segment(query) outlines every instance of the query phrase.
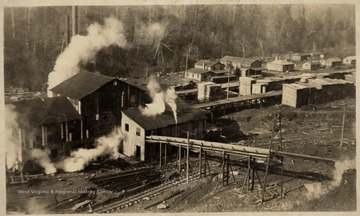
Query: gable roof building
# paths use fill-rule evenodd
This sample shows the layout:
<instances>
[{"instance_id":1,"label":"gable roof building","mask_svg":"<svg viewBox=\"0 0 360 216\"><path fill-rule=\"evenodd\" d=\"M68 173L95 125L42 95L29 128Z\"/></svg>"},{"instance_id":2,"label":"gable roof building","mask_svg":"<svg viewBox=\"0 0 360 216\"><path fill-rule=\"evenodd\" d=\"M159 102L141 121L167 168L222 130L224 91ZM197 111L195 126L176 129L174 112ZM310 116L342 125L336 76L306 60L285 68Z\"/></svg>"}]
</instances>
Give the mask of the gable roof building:
<instances>
[{"instance_id":1,"label":"gable roof building","mask_svg":"<svg viewBox=\"0 0 360 216\"><path fill-rule=\"evenodd\" d=\"M182 132L189 131L192 133L192 137L198 139L203 139L206 123L206 111L192 108L188 105L178 98L176 101L177 107L177 122L176 122L172 111L167 105L165 112L156 116L146 116L142 114L140 110L136 108L122 111L123 115L123 119L121 127L124 138L123 145L121 151L128 156L137 156L142 161L150 159L157 156L158 149L157 145L150 144L146 144L145 137L151 135L156 135L178 137L183 137L187 135Z\"/></svg>"},{"instance_id":2,"label":"gable roof building","mask_svg":"<svg viewBox=\"0 0 360 216\"><path fill-rule=\"evenodd\" d=\"M258 59L245 58L233 56L224 56L224 57L220 59L220 62L226 65L230 63L231 64L236 68L260 68L262 64L261 61L257 60Z\"/></svg>"},{"instance_id":3,"label":"gable roof building","mask_svg":"<svg viewBox=\"0 0 360 216\"><path fill-rule=\"evenodd\" d=\"M137 107L145 102L147 97L144 90L115 77L110 77L95 73L85 71L81 71L53 88L51 90L55 95L64 96L68 98L76 109L82 116L84 121L84 134L88 137L97 137L106 134L112 130L116 125L120 125L121 119L121 111L133 107Z\"/></svg>"}]
</instances>

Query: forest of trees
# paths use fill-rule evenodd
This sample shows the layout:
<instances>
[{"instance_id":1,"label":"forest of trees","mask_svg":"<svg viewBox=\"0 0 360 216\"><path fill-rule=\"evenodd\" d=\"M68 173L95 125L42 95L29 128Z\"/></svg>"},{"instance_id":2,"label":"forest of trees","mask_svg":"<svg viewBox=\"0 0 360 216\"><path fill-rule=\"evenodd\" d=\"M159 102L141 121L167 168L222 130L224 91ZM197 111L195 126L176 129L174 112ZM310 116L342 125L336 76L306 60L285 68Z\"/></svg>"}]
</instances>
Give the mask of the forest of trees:
<instances>
[{"instance_id":1,"label":"forest of trees","mask_svg":"<svg viewBox=\"0 0 360 216\"><path fill-rule=\"evenodd\" d=\"M194 62L199 59L220 58L225 55L232 55L246 57L266 57L293 52L321 52L331 56L342 57L355 54L355 5L173 5L169 6L82 6L78 7L79 14L78 18L79 34L85 35L87 27L92 23L97 22L102 23L103 19L112 15L123 22L125 30L125 35L130 46L126 48L121 48L113 46L100 50L96 57L96 68L103 74L113 76L144 76L157 71L184 71L188 55L188 67L192 67ZM4 9L4 63L5 85L23 87L32 90L43 90L46 86L48 74L53 70L56 59L66 46L66 15L71 17L72 7L16 7ZM141 26L153 24L158 23L164 28L164 32L157 40L148 39L148 43L143 43L144 33L140 31Z\"/></svg>"}]
</instances>

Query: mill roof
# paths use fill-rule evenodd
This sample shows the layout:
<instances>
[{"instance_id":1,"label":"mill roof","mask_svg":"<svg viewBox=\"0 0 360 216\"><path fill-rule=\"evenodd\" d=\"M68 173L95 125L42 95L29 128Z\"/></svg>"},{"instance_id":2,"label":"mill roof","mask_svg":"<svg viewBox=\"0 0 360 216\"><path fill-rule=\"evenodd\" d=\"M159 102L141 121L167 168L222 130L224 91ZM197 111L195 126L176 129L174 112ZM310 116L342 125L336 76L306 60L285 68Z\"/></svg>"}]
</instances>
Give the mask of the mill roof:
<instances>
[{"instance_id":1,"label":"mill roof","mask_svg":"<svg viewBox=\"0 0 360 216\"><path fill-rule=\"evenodd\" d=\"M81 71L58 85L49 90L53 91L55 93L74 99L78 100L83 98L91 93L95 91L107 83L117 78L105 76L98 73L89 72L85 71Z\"/></svg>"},{"instance_id":2,"label":"mill roof","mask_svg":"<svg viewBox=\"0 0 360 216\"><path fill-rule=\"evenodd\" d=\"M139 125L146 130L150 130L167 127L168 126L204 119L206 119L205 113L208 113L204 110L192 108L189 108L189 105L184 102L180 99L176 99L177 107L177 124L175 121L172 110L167 107L166 111L160 115L154 116L146 116L142 115L140 110L138 108L134 109L130 109L122 111L123 113Z\"/></svg>"},{"instance_id":3,"label":"mill roof","mask_svg":"<svg viewBox=\"0 0 360 216\"><path fill-rule=\"evenodd\" d=\"M29 127L52 124L57 123L68 121L77 120L81 118L81 117L73 106L67 98L63 97L53 97L51 98L37 98L35 99L18 101L7 104L6 106L13 107L13 111L17 112L17 123L22 126Z\"/></svg>"}]
</instances>

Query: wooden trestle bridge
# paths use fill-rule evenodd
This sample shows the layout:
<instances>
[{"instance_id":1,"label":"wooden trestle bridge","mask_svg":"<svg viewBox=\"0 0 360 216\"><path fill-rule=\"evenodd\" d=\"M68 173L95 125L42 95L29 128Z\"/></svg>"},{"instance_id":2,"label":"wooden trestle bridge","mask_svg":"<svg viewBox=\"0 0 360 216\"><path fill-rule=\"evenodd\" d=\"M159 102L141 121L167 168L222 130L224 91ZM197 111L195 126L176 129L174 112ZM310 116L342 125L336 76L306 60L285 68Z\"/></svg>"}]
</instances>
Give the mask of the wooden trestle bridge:
<instances>
[{"instance_id":1,"label":"wooden trestle bridge","mask_svg":"<svg viewBox=\"0 0 360 216\"><path fill-rule=\"evenodd\" d=\"M179 170L181 163L181 156L182 148L186 149L186 166L187 182L189 179L189 154L190 150L199 153L199 177L206 176L207 169L210 171L207 152L222 154L223 159L222 168L222 180L224 186L229 184L230 174L233 172L230 164L230 156L237 156L236 159L240 156L244 162L248 164L243 186L247 185L248 190L254 188L254 179L256 173L263 191L262 200L263 203L264 199L265 187L269 168L271 165L271 161L273 162L277 161L281 168L283 174L282 162L284 157L288 157L333 164L336 162L333 159L294 153L292 153L273 149L271 140L268 148L251 147L242 145L222 143L191 139L188 131L187 138L182 138L163 136L146 136L146 143L156 143L160 145L160 168L162 164L162 158L164 158L166 163L166 145L178 146L179 150ZM262 183L255 169L256 164L261 164L259 163L266 164L265 180ZM281 196L283 196L283 183L281 177ZM162 145L165 145L165 150L162 154ZM251 177L252 181L249 181Z\"/></svg>"}]
</instances>

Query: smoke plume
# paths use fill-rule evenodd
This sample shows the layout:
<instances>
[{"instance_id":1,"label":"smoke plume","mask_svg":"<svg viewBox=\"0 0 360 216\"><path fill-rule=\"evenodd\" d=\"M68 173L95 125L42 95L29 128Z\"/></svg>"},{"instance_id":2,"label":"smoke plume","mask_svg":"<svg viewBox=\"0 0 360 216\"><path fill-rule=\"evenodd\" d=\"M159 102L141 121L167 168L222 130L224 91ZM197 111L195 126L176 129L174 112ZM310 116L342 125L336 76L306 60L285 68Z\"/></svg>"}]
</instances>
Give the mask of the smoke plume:
<instances>
[{"instance_id":1,"label":"smoke plume","mask_svg":"<svg viewBox=\"0 0 360 216\"><path fill-rule=\"evenodd\" d=\"M31 159L42 167L44 168L46 174L49 174L56 173L57 170L56 170L55 166L51 161L49 157L49 152L47 151L45 151L35 148L30 151L30 159Z\"/></svg>"},{"instance_id":2,"label":"smoke plume","mask_svg":"<svg viewBox=\"0 0 360 216\"><path fill-rule=\"evenodd\" d=\"M16 121L17 117L17 113L14 110L15 107L12 105L6 105L5 108L5 131L6 153L6 165L7 169L10 169L14 167L21 159L19 153L20 155L20 147L19 132L18 126Z\"/></svg>"},{"instance_id":3,"label":"smoke plume","mask_svg":"<svg viewBox=\"0 0 360 216\"><path fill-rule=\"evenodd\" d=\"M87 32L88 32L86 36L80 35L76 35L71 38L71 42L63 52L59 56L56 61L53 72L50 73L48 77L48 89L50 89L79 72L79 67L80 63L86 63L93 59L98 51L103 48L112 45L116 45L120 47L126 47L127 45L126 39L123 33L123 26L122 22L113 17L105 18L103 26L97 23L92 24L87 28Z\"/></svg>"},{"instance_id":4,"label":"smoke plume","mask_svg":"<svg viewBox=\"0 0 360 216\"><path fill-rule=\"evenodd\" d=\"M137 32L137 40L139 44L148 45L155 45L164 37L166 29L166 25L156 22L157 23L148 24L150 25L140 24L140 25Z\"/></svg>"},{"instance_id":5,"label":"smoke plume","mask_svg":"<svg viewBox=\"0 0 360 216\"><path fill-rule=\"evenodd\" d=\"M353 160L348 160L336 161L335 165L335 169L333 171L333 180L329 182L323 183L317 182L319 183L305 184L306 188L308 192L307 192L306 196L309 200L316 199L324 195L333 190L341 184L342 180L343 173L347 170L351 169L355 169L356 166L355 159L351 159Z\"/></svg>"},{"instance_id":6,"label":"smoke plume","mask_svg":"<svg viewBox=\"0 0 360 216\"><path fill-rule=\"evenodd\" d=\"M147 87L150 93L150 95L152 99L152 103L148 104L147 103L145 108L140 107L140 109L142 113L142 115L149 116L156 116L161 114L165 112L166 106L166 104L169 105L173 112L175 122L177 123L177 106L175 101L177 97L175 90L172 86L166 89L162 89L160 85L155 78L156 77L151 76L148 84Z\"/></svg>"},{"instance_id":7,"label":"smoke plume","mask_svg":"<svg viewBox=\"0 0 360 216\"><path fill-rule=\"evenodd\" d=\"M98 158L99 156L110 155L112 159L118 159L120 155L118 151L118 148L123 136L119 128L117 130L106 136L101 137L96 140L96 148L90 149L82 149L82 148L72 152L70 156L59 163L55 166L67 172L73 172L82 170L92 161Z\"/></svg>"},{"instance_id":8,"label":"smoke plume","mask_svg":"<svg viewBox=\"0 0 360 216\"><path fill-rule=\"evenodd\" d=\"M32 197L28 199L25 207L26 209L26 214L48 214L53 213L46 209L46 205L42 202L37 200L36 198Z\"/></svg>"}]
</instances>

